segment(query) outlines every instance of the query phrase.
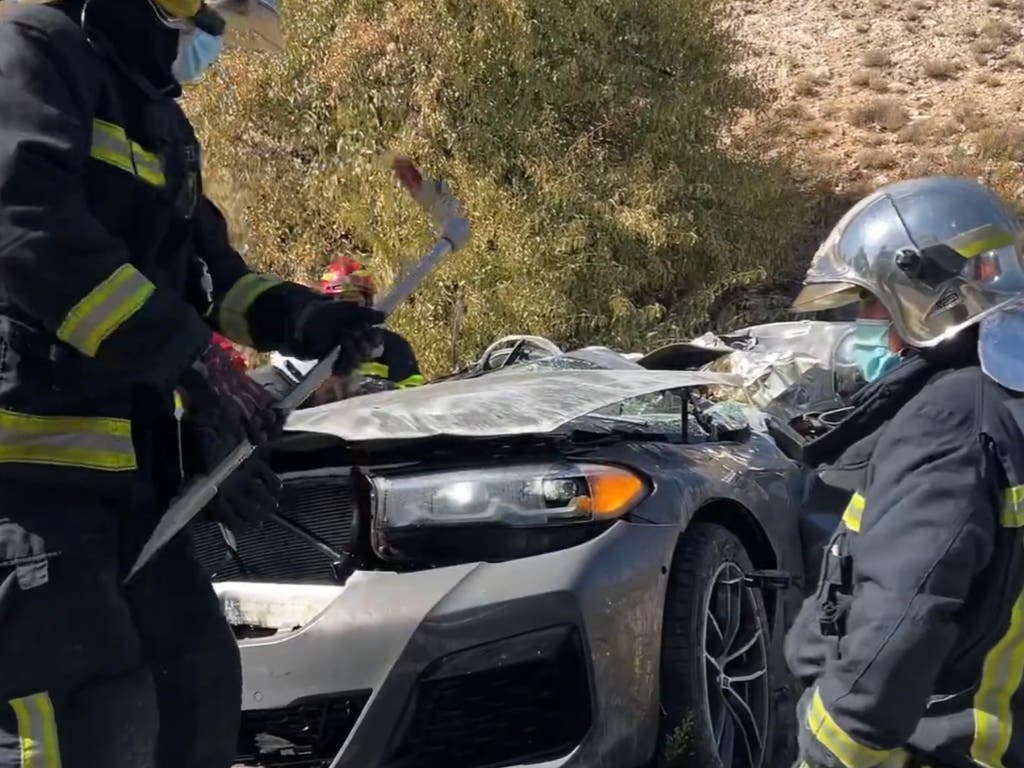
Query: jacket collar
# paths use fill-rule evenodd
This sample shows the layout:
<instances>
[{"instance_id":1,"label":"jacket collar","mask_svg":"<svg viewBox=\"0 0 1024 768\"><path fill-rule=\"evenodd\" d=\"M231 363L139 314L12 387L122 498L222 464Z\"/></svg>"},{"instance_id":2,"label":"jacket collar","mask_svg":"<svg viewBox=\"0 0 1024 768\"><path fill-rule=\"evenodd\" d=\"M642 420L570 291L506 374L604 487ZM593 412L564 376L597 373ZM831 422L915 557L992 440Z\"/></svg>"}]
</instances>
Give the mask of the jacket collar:
<instances>
[{"instance_id":1,"label":"jacket collar","mask_svg":"<svg viewBox=\"0 0 1024 768\"><path fill-rule=\"evenodd\" d=\"M803 459L815 467L842 459L840 463L854 465L869 460L879 430L939 371L922 356L910 355L895 369L877 381L865 387L851 399L851 412L832 430L806 445Z\"/></svg>"}]
</instances>

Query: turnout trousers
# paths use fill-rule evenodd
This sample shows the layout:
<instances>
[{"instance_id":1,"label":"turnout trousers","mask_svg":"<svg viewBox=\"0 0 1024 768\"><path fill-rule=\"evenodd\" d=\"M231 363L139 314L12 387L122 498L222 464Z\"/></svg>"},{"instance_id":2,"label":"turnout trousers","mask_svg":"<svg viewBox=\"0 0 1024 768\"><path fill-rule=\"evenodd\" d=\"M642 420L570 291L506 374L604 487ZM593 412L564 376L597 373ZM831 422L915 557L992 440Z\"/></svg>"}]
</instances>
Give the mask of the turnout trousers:
<instances>
[{"instance_id":1,"label":"turnout trousers","mask_svg":"<svg viewBox=\"0 0 1024 768\"><path fill-rule=\"evenodd\" d=\"M240 656L232 632L222 617L210 581L192 554L187 533L170 544L126 587L123 578L162 511L144 486L131 499L113 501L78 490L2 480L0 484L0 768L226 768L233 763L241 708Z\"/></svg>"}]
</instances>

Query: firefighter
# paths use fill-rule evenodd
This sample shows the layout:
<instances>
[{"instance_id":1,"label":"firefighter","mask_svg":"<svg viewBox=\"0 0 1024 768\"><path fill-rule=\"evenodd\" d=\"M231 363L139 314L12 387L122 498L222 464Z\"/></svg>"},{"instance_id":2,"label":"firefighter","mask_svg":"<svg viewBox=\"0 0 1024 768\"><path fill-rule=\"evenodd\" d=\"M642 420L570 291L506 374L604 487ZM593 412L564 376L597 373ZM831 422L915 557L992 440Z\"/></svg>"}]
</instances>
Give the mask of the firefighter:
<instances>
[{"instance_id":1,"label":"firefighter","mask_svg":"<svg viewBox=\"0 0 1024 768\"><path fill-rule=\"evenodd\" d=\"M238 370L211 340L213 330L255 349L315 359L340 344L339 373L353 369L367 355L380 314L369 308L333 301L308 288L249 270L229 244L224 218L202 192L199 145L176 100L181 86L172 71L194 44L196 28L216 37L224 32L225 18L199 0L64 0L58 3L6 5L0 25L0 603L0 768L171 768L225 768L232 764L241 700L239 651L210 584L181 535L125 587L123 579L169 500L180 488L196 456L183 449L183 433L225 434L263 444L277 433L281 423L268 393ZM276 478L257 462L238 475L267 504L272 504Z\"/></svg>"},{"instance_id":2,"label":"firefighter","mask_svg":"<svg viewBox=\"0 0 1024 768\"><path fill-rule=\"evenodd\" d=\"M371 353L371 357L359 366L356 377L332 376L306 403L310 406L325 404L356 395L387 389L400 389L422 385L424 381L414 352L407 340L393 331L381 329L378 334L379 343ZM376 288L371 274L359 261L344 255L327 266L319 281L319 289L322 294L360 306L372 307L376 298ZM280 398L313 368L316 362L273 353L270 365L254 371L253 376Z\"/></svg>"},{"instance_id":3,"label":"firefighter","mask_svg":"<svg viewBox=\"0 0 1024 768\"><path fill-rule=\"evenodd\" d=\"M906 181L883 187L850 209L816 253L794 308L805 312L858 303L855 353L868 385L855 396L851 414L808 451L823 481L850 494L847 508L826 549L817 590L805 602L786 640L786 659L793 674L807 686L798 706L800 767L821 768L1024 766L1024 714L1020 692L1024 667L1024 388L1024 309L1024 233L1019 217L991 191L967 178L935 177Z\"/></svg>"}]
</instances>

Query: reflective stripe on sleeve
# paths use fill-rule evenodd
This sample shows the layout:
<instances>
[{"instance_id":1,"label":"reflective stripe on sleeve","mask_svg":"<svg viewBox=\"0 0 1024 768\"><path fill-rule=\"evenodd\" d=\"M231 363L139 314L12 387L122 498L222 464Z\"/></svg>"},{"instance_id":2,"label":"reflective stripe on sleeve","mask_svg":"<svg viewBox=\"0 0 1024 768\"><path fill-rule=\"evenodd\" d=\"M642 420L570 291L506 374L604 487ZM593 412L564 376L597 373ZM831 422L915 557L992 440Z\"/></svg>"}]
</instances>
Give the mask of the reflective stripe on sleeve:
<instances>
[{"instance_id":1,"label":"reflective stripe on sleeve","mask_svg":"<svg viewBox=\"0 0 1024 768\"><path fill-rule=\"evenodd\" d=\"M1004 493L1003 505L1001 511L1001 524L1005 527L1013 528L1024 527L1024 486L1015 486L1007 489Z\"/></svg>"},{"instance_id":2,"label":"reflective stripe on sleeve","mask_svg":"<svg viewBox=\"0 0 1024 768\"><path fill-rule=\"evenodd\" d=\"M387 379L390 371L388 366L381 363L371 361L362 363L358 370L361 375Z\"/></svg>"},{"instance_id":3,"label":"reflective stripe on sleeve","mask_svg":"<svg viewBox=\"0 0 1024 768\"><path fill-rule=\"evenodd\" d=\"M9 704L14 711L17 719L20 750L20 768L60 768L61 762L54 709L48 693L44 692L25 697L11 700Z\"/></svg>"},{"instance_id":4,"label":"reflective stripe on sleeve","mask_svg":"<svg viewBox=\"0 0 1024 768\"><path fill-rule=\"evenodd\" d=\"M139 310L155 289L154 285L132 265L124 264L82 298L67 314L57 331L58 338L76 348L88 357L94 357L103 341Z\"/></svg>"},{"instance_id":5,"label":"reflective stripe on sleeve","mask_svg":"<svg viewBox=\"0 0 1024 768\"><path fill-rule=\"evenodd\" d=\"M136 176L152 186L161 187L166 186L166 180L161 159L156 155L147 151L139 144L129 139L123 127L101 119L94 119L90 156L94 159Z\"/></svg>"},{"instance_id":6,"label":"reflective stripe on sleeve","mask_svg":"<svg viewBox=\"0 0 1024 768\"><path fill-rule=\"evenodd\" d=\"M865 500L863 496L858 493L854 493L851 498L843 514L842 519L843 525L852 532L859 533L861 528L862 515L864 510Z\"/></svg>"},{"instance_id":7,"label":"reflective stripe on sleeve","mask_svg":"<svg viewBox=\"0 0 1024 768\"><path fill-rule=\"evenodd\" d=\"M420 386L425 384L425 378L419 374L414 374L396 383L397 388L406 388Z\"/></svg>"},{"instance_id":8,"label":"reflective stripe on sleeve","mask_svg":"<svg viewBox=\"0 0 1024 768\"><path fill-rule=\"evenodd\" d=\"M96 118L93 122L93 130L91 156L95 159L113 166L134 175L134 165L132 160L131 145L123 128L117 125Z\"/></svg>"},{"instance_id":9,"label":"reflective stripe on sleeve","mask_svg":"<svg viewBox=\"0 0 1024 768\"><path fill-rule=\"evenodd\" d=\"M136 458L132 441L130 420L93 417L71 417L31 415L0 409L0 462L54 465L106 471L128 471L136 469Z\"/></svg>"},{"instance_id":10,"label":"reflective stripe on sleeve","mask_svg":"<svg viewBox=\"0 0 1024 768\"><path fill-rule=\"evenodd\" d=\"M162 187L166 185L166 180L160 158L154 154L148 152L136 143L132 141L131 146L132 159L134 163L136 175L153 186Z\"/></svg>"},{"instance_id":11,"label":"reflective stripe on sleeve","mask_svg":"<svg viewBox=\"0 0 1024 768\"><path fill-rule=\"evenodd\" d=\"M1020 686L1024 672L1024 591L1017 598L1012 608L1008 630L986 655L982 669L981 681L973 702L974 726L974 738L971 749L971 756L977 764L986 768L1004 768L1003 758L1011 741L1013 717L1011 702L1013 696Z\"/></svg>"},{"instance_id":12,"label":"reflective stripe on sleeve","mask_svg":"<svg viewBox=\"0 0 1024 768\"><path fill-rule=\"evenodd\" d=\"M823 704L819 691L815 689L807 714L807 727L811 734L837 758L847 768L874 768L888 759L892 752L891 750L877 750L859 743L838 726Z\"/></svg>"},{"instance_id":13,"label":"reflective stripe on sleeve","mask_svg":"<svg viewBox=\"0 0 1024 768\"><path fill-rule=\"evenodd\" d=\"M255 346L248 323L247 313L254 301L264 292L284 282L275 276L250 273L240 278L230 289L222 300L218 316L220 331L231 340L246 346Z\"/></svg>"}]
</instances>

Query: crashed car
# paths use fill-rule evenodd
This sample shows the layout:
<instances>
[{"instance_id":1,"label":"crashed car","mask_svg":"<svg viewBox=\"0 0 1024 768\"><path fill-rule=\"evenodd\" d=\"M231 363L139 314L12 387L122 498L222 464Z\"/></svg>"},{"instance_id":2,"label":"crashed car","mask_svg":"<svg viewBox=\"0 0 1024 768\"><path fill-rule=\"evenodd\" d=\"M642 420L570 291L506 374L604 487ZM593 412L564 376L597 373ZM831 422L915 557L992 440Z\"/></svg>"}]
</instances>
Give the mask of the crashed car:
<instances>
[{"instance_id":1,"label":"crashed car","mask_svg":"<svg viewBox=\"0 0 1024 768\"><path fill-rule=\"evenodd\" d=\"M737 339L697 340L637 357L595 347L566 354L539 343L544 350L414 390L384 392L294 413L272 459L285 484L280 517L236 538L215 524L194 523L194 540L240 643L244 684L238 764L346 768L545 766L629 768L658 764L761 768L786 751L794 692L782 660L783 635L804 597L815 552L841 512L839 504L809 505L810 472L783 451L755 417L775 400L794 410L829 399L813 388L816 372L832 370L845 332L841 327L785 324L780 336L769 327Z\"/></svg>"}]
</instances>

